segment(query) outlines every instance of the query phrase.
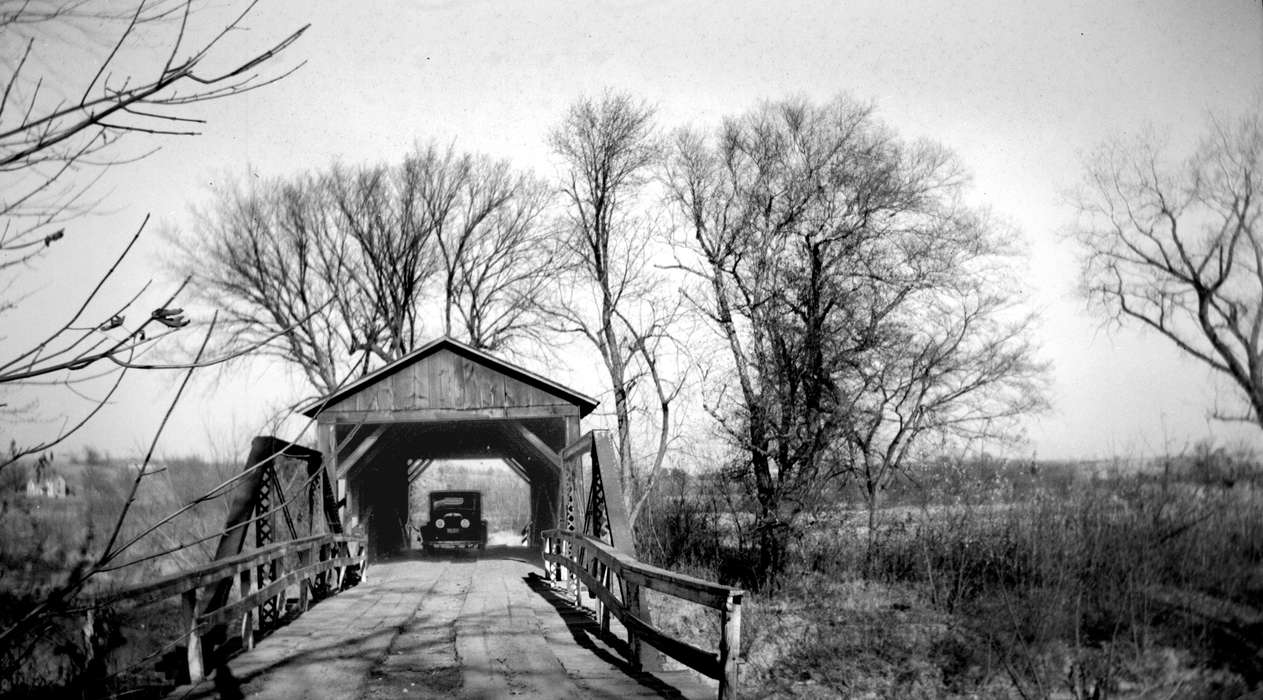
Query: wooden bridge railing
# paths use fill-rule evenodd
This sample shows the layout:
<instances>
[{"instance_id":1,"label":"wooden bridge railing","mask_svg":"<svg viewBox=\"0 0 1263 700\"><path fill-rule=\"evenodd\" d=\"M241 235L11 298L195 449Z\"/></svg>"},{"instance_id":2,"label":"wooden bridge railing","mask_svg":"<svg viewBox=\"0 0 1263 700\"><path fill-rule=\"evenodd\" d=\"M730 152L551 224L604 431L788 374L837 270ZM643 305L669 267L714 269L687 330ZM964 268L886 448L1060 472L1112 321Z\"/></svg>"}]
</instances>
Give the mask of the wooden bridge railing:
<instances>
[{"instance_id":1,"label":"wooden bridge railing","mask_svg":"<svg viewBox=\"0 0 1263 700\"><path fill-rule=\"evenodd\" d=\"M544 560L569 570L597 599L602 632L608 632L611 613L628 631L628 644L633 664L640 665L641 642L645 642L689 667L719 681L719 699L728 700L736 697L742 590L680 574L645 564L601 542L579 533L561 530L544 531ZM657 591L719 611L721 623L717 652L711 652L670 636L645 621L650 616L642 613L641 588ZM583 605L580 589L576 585L574 592L577 606Z\"/></svg>"},{"instance_id":2,"label":"wooden bridge railing","mask_svg":"<svg viewBox=\"0 0 1263 700\"><path fill-rule=\"evenodd\" d=\"M91 630L93 611L109 606L124 605L140 607L178 596L182 598L181 639L187 647L187 669L190 682L201 680L205 675L202 640L209 632L231 625L228 637L240 634L244 648L252 647L257 618L256 610L271 600L278 610L284 610L289 588L297 584L297 610L300 614L308 609L313 593L332 594L343 589L350 571L357 570L362 581L365 569L365 539L360 536L331 533L280 542L230 557L154 581L95 597L89 602L87 628ZM213 592L222 588L236 590L235 600L231 595L223 604L207 610ZM255 572L274 565L275 576L262 587L256 585Z\"/></svg>"}]
</instances>

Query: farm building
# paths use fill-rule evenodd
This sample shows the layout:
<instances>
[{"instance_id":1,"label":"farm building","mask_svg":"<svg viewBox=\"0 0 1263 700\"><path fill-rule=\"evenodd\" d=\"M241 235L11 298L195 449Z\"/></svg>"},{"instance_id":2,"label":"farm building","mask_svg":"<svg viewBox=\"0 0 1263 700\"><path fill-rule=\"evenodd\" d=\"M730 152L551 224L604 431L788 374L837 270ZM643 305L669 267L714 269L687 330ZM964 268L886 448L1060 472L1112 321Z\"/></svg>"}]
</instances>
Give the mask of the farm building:
<instances>
[{"instance_id":1,"label":"farm building","mask_svg":"<svg viewBox=\"0 0 1263 700\"><path fill-rule=\"evenodd\" d=\"M29 479L26 484L25 492L28 497L63 498L67 497L67 484L65 478L59 474L54 474L42 478L38 477Z\"/></svg>"}]
</instances>

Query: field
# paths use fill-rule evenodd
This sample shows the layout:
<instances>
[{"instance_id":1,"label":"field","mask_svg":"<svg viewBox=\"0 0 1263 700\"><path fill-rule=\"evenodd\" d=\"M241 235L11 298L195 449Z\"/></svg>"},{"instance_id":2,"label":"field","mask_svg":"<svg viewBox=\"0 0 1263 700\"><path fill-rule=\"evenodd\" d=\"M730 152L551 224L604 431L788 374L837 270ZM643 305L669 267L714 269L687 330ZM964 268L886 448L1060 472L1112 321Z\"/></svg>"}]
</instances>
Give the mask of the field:
<instances>
[{"instance_id":1,"label":"field","mask_svg":"<svg viewBox=\"0 0 1263 700\"><path fill-rule=\"evenodd\" d=\"M134 465L101 459L53 463L48 469L66 478L69 494L64 498L28 497L21 492L20 480L10 476L8 487L0 496L0 627L5 627L67 580L74 572L100 554L124 505L136 473ZM227 511L222 498L206 502L128 548L115 561L121 567L95 575L83 589L90 594L148 580L210 560ZM173 650L166 641L175 637L178 602L168 601L142 609L100 612L96 619L97 651L108 650L107 667L92 671L108 687L161 687L168 682L159 669L163 655ZM5 673L0 674L0 692L22 695L40 687L51 693L76 692L76 678L83 672L86 653L82 614L53 617L41 634L31 635L33 643L5 650L25 657L26 663L3 663ZM150 475L143 482L117 541L123 543L240 467L187 458L167 460L151 465Z\"/></svg>"},{"instance_id":2,"label":"field","mask_svg":"<svg viewBox=\"0 0 1263 700\"><path fill-rule=\"evenodd\" d=\"M1263 486L1257 479L1215 479L1151 470L1033 479L1028 469L997 472L984 466L941 493L909 488L880 512L871 550L867 534L867 512L842 504L814 517L795 540L791 566L773 585L748 595L743 606L742 689L754 697L1043 698L1235 698L1263 694ZM732 532L734 518L713 508L714 498L660 499L654 514L655 539L648 547L663 565L740 584L742 554ZM682 608L663 608L658 617L675 621L675 632L702 642L713 638L713 620Z\"/></svg>"},{"instance_id":3,"label":"field","mask_svg":"<svg viewBox=\"0 0 1263 700\"><path fill-rule=\"evenodd\" d=\"M748 593L743 604L741 691L749 697L1042 698L1235 698L1263 694L1263 480L1251 464L1146 463L1137 465L1021 464L981 460L933 467L890 490L870 538L867 512L857 494L843 489L802 518L791 544L789 565L772 584ZM88 551L94 551L124 500L130 473L125 465L65 465L73 493L66 499L5 498L0 527L5 619L38 597ZM675 570L751 588L747 528L752 516L733 493L718 498L717 480L674 474L664 485L637 527L641 557ZM490 525L511 540L528 515L518 478L500 468L456 469L438 465L414 486L414 504L431 488L480 488L487 494ZM163 651L146 640L170 638L159 627L176 616L151 609L110 619L110 670L131 688L166 683L149 659L143 673L126 670L133 662ZM136 523L157 517L229 467L182 464L180 479L155 479L145 487ZM49 635L50 644L34 650L30 672L71 683L81 631L69 622ZM673 634L707 646L716 640L716 615L654 596L655 620ZM140 558L215 531L222 522L223 504L214 503L131 553ZM202 544L104 577L95 586L118 585L210 556Z\"/></svg>"}]
</instances>

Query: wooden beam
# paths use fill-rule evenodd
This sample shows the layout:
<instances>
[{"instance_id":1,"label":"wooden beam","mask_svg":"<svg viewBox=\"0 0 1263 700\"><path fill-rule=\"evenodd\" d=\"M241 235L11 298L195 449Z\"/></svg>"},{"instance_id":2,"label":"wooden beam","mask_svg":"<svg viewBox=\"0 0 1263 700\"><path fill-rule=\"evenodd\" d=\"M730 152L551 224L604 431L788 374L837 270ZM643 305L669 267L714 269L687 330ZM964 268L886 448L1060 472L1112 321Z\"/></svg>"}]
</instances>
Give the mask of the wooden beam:
<instances>
[{"instance_id":1,"label":"wooden beam","mask_svg":"<svg viewBox=\"0 0 1263 700\"><path fill-rule=\"evenodd\" d=\"M618 458L613 447L612 435L606 430L591 431L594 446L593 461L593 470L599 472L602 483L606 508L606 519L614 549L630 557L636 557L634 543L623 497L621 477Z\"/></svg>"},{"instance_id":2,"label":"wooden beam","mask_svg":"<svg viewBox=\"0 0 1263 700\"><path fill-rule=\"evenodd\" d=\"M534 418L554 418L580 415L578 407L570 404L553 404L539 406L459 409L339 410L329 410L320 414L320 423L352 424L367 423L413 423L491 420L516 420Z\"/></svg>"},{"instance_id":3,"label":"wooden beam","mask_svg":"<svg viewBox=\"0 0 1263 700\"><path fill-rule=\"evenodd\" d=\"M356 447L346 458L337 460L337 475L341 477L346 476L368 452L372 448L373 448L385 433L387 426L379 425L364 439Z\"/></svg>"},{"instance_id":4,"label":"wooden beam","mask_svg":"<svg viewBox=\"0 0 1263 700\"><path fill-rule=\"evenodd\" d=\"M569 461L588 453L592 450L593 443L591 431L573 442L567 444L560 454L562 461Z\"/></svg>"},{"instance_id":5,"label":"wooden beam","mask_svg":"<svg viewBox=\"0 0 1263 700\"><path fill-rule=\"evenodd\" d=\"M308 463L314 468L320 469L319 490L324 517L324 521L322 531L342 532L344 519L336 492L337 476L337 463L335 426L331 424L319 424L317 429L318 445L321 456L321 464Z\"/></svg>"},{"instance_id":6,"label":"wooden beam","mask_svg":"<svg viewBox=\"0 0 1263 700\"><path fill-rule=\"evenodd\" d=\"M515 458L510 457L506 457L501 459L512 471L529 484L531 480L526 470Z\"/></svg>"},{"instance_id":7,"label":"wooden beam","mask_svg":"<svg viewBox=\"0 0 1263 700\"><path fill-rule=\"evenodd\" d=\"M435 460L431 459L424 459L416 461L417 463L409 467L408 478L408 482L410 485L426 471L433 464Z\"/></svg>"},{"instance_id":8,"label":"wooden beam","mask_svg":"<svg viewBox=\"0 0 1263 700\"><path fill-rule=\"evenodd\" d=\"M562 470L562 461L560 455L548 445L532 431L520 423L514 423L513 429L518 437L522 438L546 463L554 468L559 474Z\"/></svg>"}]
</instances>

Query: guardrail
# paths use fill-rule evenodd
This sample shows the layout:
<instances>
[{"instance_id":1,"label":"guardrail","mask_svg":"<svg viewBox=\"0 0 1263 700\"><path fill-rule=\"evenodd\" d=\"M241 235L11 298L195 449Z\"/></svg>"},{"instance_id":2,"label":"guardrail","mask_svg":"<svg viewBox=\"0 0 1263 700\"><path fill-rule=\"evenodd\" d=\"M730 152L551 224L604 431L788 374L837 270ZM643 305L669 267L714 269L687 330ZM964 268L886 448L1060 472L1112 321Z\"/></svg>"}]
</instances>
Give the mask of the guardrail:
<instances>
[{"instance_id":1,"label":"guardrail","mask_svg":"<svg viewBox=\"0 0 1263 700\"><path fill-rule=\"evenodd\" d=\"M107 606L124 605L139 607L177 596L182 598L181 637L187 648L187 669L189 682L197 682L204 677L202 637L218 626L237 623L244 648L252 647L257 609L268 601L275 601L277 611L284 611L289 587L298 584L297 609L300 614L308 608L313 590L318 585L331 593L341 590L351 569L357 567L362 581L365 569L365 537L340 534L324 534L280 542L234 556L214 561L202 566L154 581L94 597L88 601L86 630L92 630L94 611ZM235 587L236 599L205 610L212 597L205 594L220 588L225 595ZM271 581L258 587L254 573L261 567L275 565Z\"/></svg>"},{"instance_id":2,"label":"guardrail","mask_svg":"<svg viewBox=\"0 0 1263 700\"><path fill-rule=\"evenodd\" d=\"M718 697L723 700L736 698L738 676L737 661L740 645L740 635L742 590L684 575L648 565L615 550L607 544L577 533L555 529L544 532L544 560L567 568L597 599L602 632L608 632L611 613L628 631L628 646L633 664L640 666L641 642L647 643L690 668L719 681ZM717 610L720 614L720 635L717 651L713 652L674 638L648 624L640 617L640 588L653 590ZM577 585L574 592L577 606L581 606L581 592Z\"/></svg>"}]
</instances>

